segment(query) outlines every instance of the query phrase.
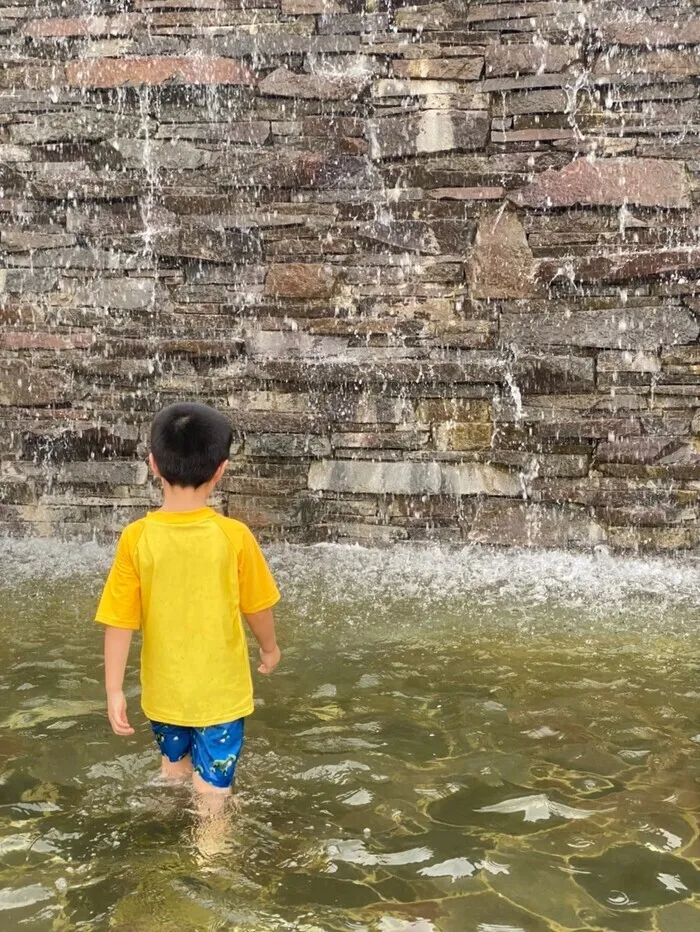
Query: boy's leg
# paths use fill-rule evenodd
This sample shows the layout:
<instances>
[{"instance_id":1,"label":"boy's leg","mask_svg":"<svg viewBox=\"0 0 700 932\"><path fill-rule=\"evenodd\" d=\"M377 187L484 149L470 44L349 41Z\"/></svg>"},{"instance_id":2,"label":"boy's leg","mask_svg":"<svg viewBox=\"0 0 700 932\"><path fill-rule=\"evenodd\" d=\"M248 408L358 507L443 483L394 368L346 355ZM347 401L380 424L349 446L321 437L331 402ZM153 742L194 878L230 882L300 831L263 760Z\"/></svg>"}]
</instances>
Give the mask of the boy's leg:
<instances>
[{"instance_id":1,"label":"boy's leg","mask_svg":"<svg viewBox=\"0 0 700 932\"><path fill-rule=\"evenodd\" d=\"M161 771L163 777L169 780L180 782L184 782L188 781L192 778L193 770L192 760L189 753L185 757L178 761L174 762L170 761L166 756L162 756Z\"/></svg>"},{"instance_id":2,"label":"boy's leg","mask_svg":"<svg viewBox=\"0 0 700 932\"><path fill-rule=\"evenodd\" d=\"M219 787L211 784L204 780L194 768L190 758L190 773L192 777L193 788L200 796L223 797L228 797L231 793L231 785L224 787Z\"/></svg>"},{"instance_id":3,"label":"boy's leg","mask_svg":"<svg viewBox=\"0 0 700 932\"><path fill-rule=\"evenodd\" d=\"M175 726L157 722L150 722L162 756L161 773L164 778L174 781L185 781L190 779L193 771L191 754L192 734L192 729L180 726Z\"/></svg>"},{"instance_id":4,"label":"boy's leg","mask_svg":"<svg viewBox=\"0 0 700 932\"><path fill-rule=\"evenodd\" d=\"M243 743L244 731L244 720L240 719L233 722L192 730L191 752L194 773L193 778L194 789L201 795L215 798L229 795L235 778L235 774Z\"/></svg>"},{"instance_id":5,"label":"boy's leg","mask_svg":"<svg viewBox=\"0 0 700 932\"><path fill-rule=\"evenodd\" d=\"M194 730L192 740L192 754L194 770L193 779L199 823L195 831L195 843L200 855L206 860L224 854L232 841L231 802L231 790L243 742L243 719L234 722Z\"/></svg>"}]
</instances>

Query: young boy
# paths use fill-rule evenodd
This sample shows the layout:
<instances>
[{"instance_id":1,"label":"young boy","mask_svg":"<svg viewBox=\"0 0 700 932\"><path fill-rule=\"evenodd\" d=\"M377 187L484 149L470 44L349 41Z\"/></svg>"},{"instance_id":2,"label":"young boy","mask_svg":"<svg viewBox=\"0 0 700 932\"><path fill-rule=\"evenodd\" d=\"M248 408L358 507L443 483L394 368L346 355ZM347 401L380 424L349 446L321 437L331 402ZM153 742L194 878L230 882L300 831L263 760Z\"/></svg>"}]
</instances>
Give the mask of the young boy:
<instances>
[{"instance_id":1,"label":"young boy","mask_svg":"<svg viewBox=\"0 0 700 932\"><path fill-rule=\"evenodd\" d=\"M233 433L225 417L211 408L200 404L174 404L161 411L152 423L150 465L163 487L163 507L126 527L118 543L117 551L95 619L105 625L104 656L109 721L116 735L134 734L127 718L123 681L133 630L142 629L141 676L143 709L151 725L162 755L162 774L170 779L192 779L196 790L203 793L229 793L243 742L244 718L254 711L249 657L241 618L243 614L260 647L260 673L270 674L281 661L271 609L280 596L254 536L245 525L217 514L205 503L226 469Z\"/></svg>"}]
</instances>

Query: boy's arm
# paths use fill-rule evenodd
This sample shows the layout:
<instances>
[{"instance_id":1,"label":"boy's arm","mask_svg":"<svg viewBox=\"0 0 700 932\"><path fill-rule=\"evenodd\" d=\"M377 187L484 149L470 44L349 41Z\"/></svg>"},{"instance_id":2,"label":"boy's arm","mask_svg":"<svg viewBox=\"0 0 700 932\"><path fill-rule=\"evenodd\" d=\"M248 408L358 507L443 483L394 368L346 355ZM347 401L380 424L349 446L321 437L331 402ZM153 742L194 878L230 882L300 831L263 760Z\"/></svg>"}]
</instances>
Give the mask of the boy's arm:
<instances>
[{"instance_id":1,"label":"boy's arm","mask_svg":"<svg viewBox=\"0 0 700 932\"><path fill-rule=\"evenodd\" d=\"M130 629L106 626L104 643L105 682L108 706L108 715L111 726L115 734L125 736L134 734L134 730L130 725L127 718L127 705L123 690L123 683L133 631Z\"/></svg>"},{"instance_id":2,"label":"boy's arm","mask_svg":"<svg viewBox=\"0 0 700 932\"><path fill-rule=\"evenodd\" d=\"M260 656L261 662L258 668L258 672L268 675L276 668L280 661L281 655L277 642L274 620L272 610L268 608L262 611L244 615L246 621L257 641L260 648Z\"/></svg>"},{"instance_id":3,"label":"boy's arm","mask_svg":"<svg viewBox=\"0 0 700 932\"><path fill-rule=\"evenodd\" d=\"M115 558L104 588L96 614L95 620L105 626L104 647L105 675L109 721L115 733L121 735L130 735L134 733L128 721L126 713L126 702L123 691L123 680L133 631L139 629L141 621L140 579L133 558L134 551L143 528L143 521L131 524L122 532L117 547Z\"/></svg>"}]
</instances>

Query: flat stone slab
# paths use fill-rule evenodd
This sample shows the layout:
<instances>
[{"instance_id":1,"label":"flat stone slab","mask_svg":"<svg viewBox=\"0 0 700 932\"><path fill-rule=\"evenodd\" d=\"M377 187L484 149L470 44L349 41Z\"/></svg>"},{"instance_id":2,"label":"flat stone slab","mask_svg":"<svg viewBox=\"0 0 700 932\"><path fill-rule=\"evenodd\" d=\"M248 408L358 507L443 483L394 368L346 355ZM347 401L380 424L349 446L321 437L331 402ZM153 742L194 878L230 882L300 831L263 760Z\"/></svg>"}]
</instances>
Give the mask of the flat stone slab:
<instances>
[{"instance_id":1,"label":"flat stone slab","mask_svg":"<svg viewBox=\"0 0 700 932\"><path fill-rule=\"evenodd\" d=\"M478 299L503 299L514 298L521 299L540 296L544 293L542 287L536 280L534 259L521 222L515 212L501 209L485 211L480 220L474 248L467 265L466 275L472 297Z\"/></svg>"},{"instance_id":2,"label":"flat stone slab","mask_svg":"<svg viewBox=\"0 0 700 932\"><path fill-rule=\"evenodd\" d=\"M341 100L361 94L370 83L370 79L368 75L352 76L338 76L318 74L298 74L282 66L260 81L259 88L260 93L272 96L288 97L299 99Z\"/></svg>"},{"instance_id":3,"label":"flat stone slab","mask_svg":"<svg viewBox=\"0 0 700 932\"><path fill-rule=\"evenodd\" d=\"M395 463L389 462L373 463L354 461L322 461L317 463L312 463L309 469L308 488L315 491L386 494L439 494L442 486L442 476L440 466L436 463Z\"/></svg>"},{"instance_id":4,"label":"flat stone slab","mask_svg":"<svg viewBox=\"0 0 700 932\"><path fill-rule=\"evenodd\" d=\"M700 325L695 315L685 307L669 306L658 308L622 307L605 310L578 310L568 313L549 311L524 313L517 310L504 311L501 318L501 336L509 344L525 346L583 346L627 350L644 350L666 345L682 344L695 341L700 335Z\"/></svg>"},{"instance_id":5,"label":"flat stone slab","mask_svg":"<svg viewBox=\"0 0 700 932\"><path fill-rule=\"evenodd\" d=\"M592 161L581 157L560 170L548 170L536 177L534 181L510 196L513 203L538 209L565 207L577 205L602 205L619 206L627 204L650 207L685 208L690 206L690 189L683 165L669 160L626 158L615 158Z\"/></svg>"},{"instance_id":6,"label":"flat stone slab","mask_svg":"<svg viewBox=\"0 0 700 932\"><path fill-rule=\"evenodd\" d=\"M100 58L69 62L66 67L66 78L69 85L79 87L105 88L131 86L152 86L172 83L198 85L253 85L256 81L254 73L245 65L233 59L210 57L193 57Z\"/></svg>"},{"instance_id":7,"label":"flat stone slab","mask_svg":"<svg viewBox=\"0 0 700 932\"><path fill-rule=\"evenodd\" d=\"M425 110L416 116L387 117L368 121L371 157L376 160L414 155L447 152L456 149L479 149L485 144L489 131L489 118L485 111Z\"/></svg>"},{"instance_id":8,"label":"flat stone slab","mask_svg":"<svg viewBox=\"0 0 700 932\"><path fill-rule=\"evenodd\" d=\"M271 265L265 281L265 295L303 299L324 298L328 297L333 293L336 277L332 267L324 265L289 263Z\"/></svg>"},{"instance_id":9,"label":"flat stone slab","mask_svg":"<svg viewBox=\"0 0 700 932\"><path fill-rule=\"evenodd\" d=\"M312 491L324 491L373 494L477 495L518 496L523 490L516 473L487 464L473 463L457 465L442 464L435 462L373 462L344 460L312 462L309 471L308 485Z\"/></svg>"}]
</instances>

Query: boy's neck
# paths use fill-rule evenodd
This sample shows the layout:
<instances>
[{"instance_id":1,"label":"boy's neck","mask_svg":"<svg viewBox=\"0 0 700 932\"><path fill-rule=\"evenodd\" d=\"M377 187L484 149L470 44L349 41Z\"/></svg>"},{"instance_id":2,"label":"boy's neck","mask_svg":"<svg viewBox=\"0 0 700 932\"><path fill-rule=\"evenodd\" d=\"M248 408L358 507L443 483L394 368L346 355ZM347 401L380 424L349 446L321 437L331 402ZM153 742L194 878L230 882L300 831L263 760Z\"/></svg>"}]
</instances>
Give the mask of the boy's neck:
<instances>
[{"instance_id":1,"label":"boy's neck","mask_svg":"<svg viewBox=\"0 0 700 932\"><path fill-rule=\"evenodd\" d=\"M200 488L173 486L163 481L163 503L160 510L166 512L180 512L195 511L207 507L207 502L210 492L208 484Z\"/></svg>"}]
</instances>

